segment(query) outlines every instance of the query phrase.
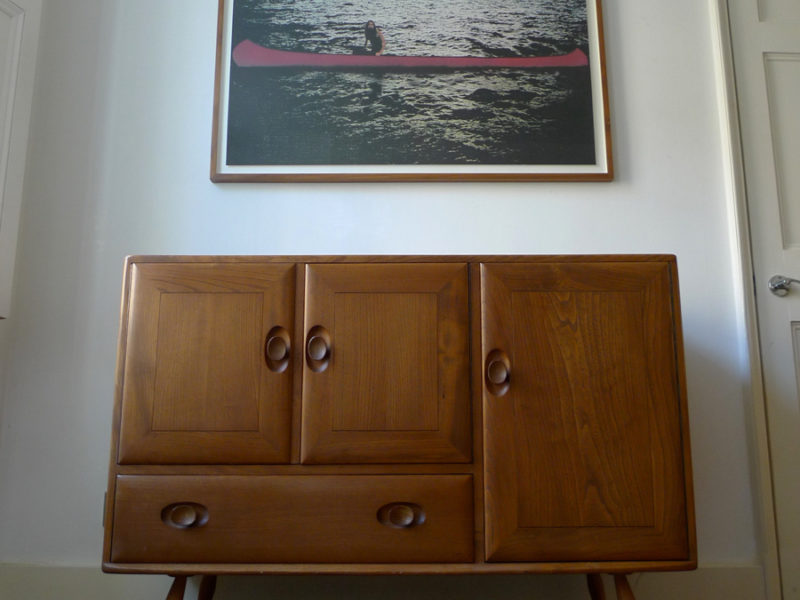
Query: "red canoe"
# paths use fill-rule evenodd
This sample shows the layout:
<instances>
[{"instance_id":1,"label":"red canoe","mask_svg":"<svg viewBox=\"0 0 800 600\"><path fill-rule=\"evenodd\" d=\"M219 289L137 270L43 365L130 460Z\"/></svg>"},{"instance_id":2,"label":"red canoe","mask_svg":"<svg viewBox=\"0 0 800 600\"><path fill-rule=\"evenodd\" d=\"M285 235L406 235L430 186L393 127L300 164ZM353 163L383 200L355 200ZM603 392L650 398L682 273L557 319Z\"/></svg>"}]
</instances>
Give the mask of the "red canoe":
<instances>
[{"instance_id":1,"label":"red canoe","mask_svg":"<svg viewBox=\"0 0 800 600\"><path fill-rule=\"evenodd\" d=\"M566 55L539 57L463 57L368 55L320 54L277 50L261 46L249 40L244 40L233 49L233 60L238 67L284 67L307 68L356 69L366 68L383 69L461 69L484 68L531 68L582 67L588 65L588 58L583 51L577 49Z\"/></svg>"}]
</instances>

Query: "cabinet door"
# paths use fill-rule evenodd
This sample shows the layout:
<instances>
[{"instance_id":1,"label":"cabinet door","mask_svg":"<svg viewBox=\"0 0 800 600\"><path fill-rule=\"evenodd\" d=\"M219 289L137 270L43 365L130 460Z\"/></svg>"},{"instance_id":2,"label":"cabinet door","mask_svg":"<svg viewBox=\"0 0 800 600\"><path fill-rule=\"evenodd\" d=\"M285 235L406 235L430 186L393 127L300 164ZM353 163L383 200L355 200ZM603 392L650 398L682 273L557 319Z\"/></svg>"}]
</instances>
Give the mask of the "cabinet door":
<instances>
[{"instance_id":1,"label":"cabinet door","mask_svg":"<svg viewBox=\"0 0 800 600\"><path fill-rule=\"evenodd\" d=\"M294 264L133 263L129 266L127 312L123 315L121 380L122 410L119 456L120 464L146 463L207 464L220 463L266 463L289 462L292 381L291 344L294 316Z\"/></svg>"},{"instance_id":2,"label":"cabinet door","mask_svg":"<svg viewBox=\"0 0 800 600\"><path fill-rule=\"evenodd\" d=\"M471 438L468 357L468 274L466 264L315 264L306 266L305 332L306 340L303 394L301 455L303 463L390 463L467 462L471 461Z\"/></svg>"},{"instance_id":3,"label":"cabinet door","mask_svg":"<svg viewBox=\"0 0 800 600\"><path fill-rule=\"evenodd\" d=\"M486 264L481 266L483 386L485 445L486 557L491 561L689 560L690 552L686 474L683 459L685 429L681 348L674 262L591 262L539 264Z\"/></svg>"}]
</instances>

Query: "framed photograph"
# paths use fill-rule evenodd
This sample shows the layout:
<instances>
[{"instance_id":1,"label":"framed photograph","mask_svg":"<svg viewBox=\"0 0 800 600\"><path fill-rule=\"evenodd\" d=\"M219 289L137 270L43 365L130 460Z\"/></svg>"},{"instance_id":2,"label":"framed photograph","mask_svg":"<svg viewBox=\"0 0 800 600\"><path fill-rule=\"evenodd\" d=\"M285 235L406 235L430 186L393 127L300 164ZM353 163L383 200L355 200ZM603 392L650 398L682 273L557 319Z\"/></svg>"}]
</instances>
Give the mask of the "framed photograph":
<instances>
[{"instance_id":1,"label":"framed photograph","mask_svg":"<svg viewBox=\"0 0 800 600\"><path fill-rule=\"evenodd\" d=\"M432 181L611 180L613 175L600 0L236 0L219 0L219 11L211 179L216 182L325 181Z\"/></svg>"}]
</instances>

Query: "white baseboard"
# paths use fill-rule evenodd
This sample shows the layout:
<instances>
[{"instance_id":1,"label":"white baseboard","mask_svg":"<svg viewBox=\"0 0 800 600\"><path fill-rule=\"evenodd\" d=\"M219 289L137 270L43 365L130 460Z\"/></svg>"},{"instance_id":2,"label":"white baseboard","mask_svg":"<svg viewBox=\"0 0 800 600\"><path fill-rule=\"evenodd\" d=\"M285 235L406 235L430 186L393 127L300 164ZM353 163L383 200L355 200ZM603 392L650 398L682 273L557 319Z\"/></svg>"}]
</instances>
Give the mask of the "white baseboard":
<instances>
[{"instance_id":1,"label":"white baseboard","mask_svg":"<svg viewBox=\"0 0 800 600\"><path fill-rule=\"evenodd\" d=\"M493 575L469 576L315 576L221 577L214 600L251 600L267 598L271 600L414 600L589 600L584 576L566 575L507 576ZM15 565L0 565L0 599L12 600L164 600L171 579L165 576L121 575L103 574L98 568ZM765 600L761 567L746 565L707 567L691 572L637 574L630 578L637 600ZM605 576L609 600L614 598L611 579ZM196 597L196 587L190 583L186 596L187 600Z\"/></svg>"},{"instance_id":2,"label":"white baseboard","mask_svg":"<svg viewBox=\"0 0 800 600\"><path fill-rule=\"evenodd\" d=\"M742 565L740 566L730 566L702 567L695 571L668 573L644 573L632 575L629 579L637 600L767 600L762 570L761 566ZM609 597L613 598L610 578L606 578L606 584Z\"/></svg>"},{"instance_id":3,"label":"white baseboard","mask_svg":"<svg viewBox=\"0 0 800 600\"><path fill-rule=\"evenodd\" d=\"M85 600L142 600L147 599L162 600L166 597L170 582L169 577L128 575L112 576L102 573L99 566L95 568L27 565L0 564L0 600L77 600L81 598Z\"/></svg>"}]
</instances>

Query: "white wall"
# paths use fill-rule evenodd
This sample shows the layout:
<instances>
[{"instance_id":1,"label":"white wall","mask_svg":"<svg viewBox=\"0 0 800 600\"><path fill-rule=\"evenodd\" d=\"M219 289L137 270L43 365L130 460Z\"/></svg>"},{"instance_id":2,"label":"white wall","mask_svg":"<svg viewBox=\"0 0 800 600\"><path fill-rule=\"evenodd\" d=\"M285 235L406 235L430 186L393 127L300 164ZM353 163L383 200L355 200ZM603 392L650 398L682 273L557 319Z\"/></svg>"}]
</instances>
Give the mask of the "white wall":
<instances>
[{"instance_id":1,"label":"white wall","mask_svg":"<svg viewBox=\"0 0 800 600\"><path fill-rule=\"evenodd\" d=\"M116 336L123 257L129 253L273 254L358 253L676 253L679 261L695 476L700 561L704 565L747 565L757 560L745 410L746 361L735 279L738 275L725 189L708 7L697 0L657 3L626 0L604 1L607 59L617 180L612 183L213 185L208 180L217 3L212 0L48 0L45 5L12 319L0 323L4 376L0 375L0 563L50 563L81 566L98 565L102 538L101 517L110 428Z\"/></svg>"}]
</instances>

